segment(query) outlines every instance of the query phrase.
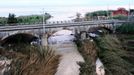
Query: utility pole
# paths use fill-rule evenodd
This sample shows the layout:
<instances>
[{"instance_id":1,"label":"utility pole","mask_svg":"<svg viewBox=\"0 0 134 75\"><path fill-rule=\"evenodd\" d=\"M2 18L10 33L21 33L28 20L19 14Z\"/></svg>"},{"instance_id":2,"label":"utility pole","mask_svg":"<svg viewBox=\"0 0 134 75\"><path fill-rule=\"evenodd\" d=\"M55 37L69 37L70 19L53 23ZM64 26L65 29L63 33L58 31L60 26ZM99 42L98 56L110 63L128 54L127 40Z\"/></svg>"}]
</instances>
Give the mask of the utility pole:
<instances>
[{"instance_id":1,"label":"utility pole","mask_svg":"<svg viewBox=\"0 0 134 75\"><path fill-rule=\"evenodd\" d=\"M128 7L129 7L128 10L128 23L130 19L130 0L129 0Z\"/></svg>"},{"instance_id":2,"label":"utility pole","mask_svg":"<svg viewBox=\"0 0 134 75\"><path fill-rule=\"evenodd\" d=\"M42 13L43 19L43 23L42 26L43 24L42 29L43 29L42 33L45 33L45 12L43 8L43 15Z\"/></svg>"},{"instance_id":3,"label":"utility pole","mask_svg":"<svg viewBox=\"0 0 134 75\"><path fill-rule=\"evenodd\" d=\"M107 4L107 18L108 20L110 16L109 13L110 13L109 8L109 4Z\"/></svg>"},{"instance_id":4,"label":"utility pole","mask_svg":"<svg viewBox=\"0 0 134 75\"><path fill-rule=\"evenodd\" d=\"M45 27L46 21L46 16L47 12L46 14L43 8L43 15L42 13L43 19L42 18L43 21L42 26L42 30L41 43L42 46L47 46L47 35L45 31L46 31Z\"/></svg>"}]
</instances>

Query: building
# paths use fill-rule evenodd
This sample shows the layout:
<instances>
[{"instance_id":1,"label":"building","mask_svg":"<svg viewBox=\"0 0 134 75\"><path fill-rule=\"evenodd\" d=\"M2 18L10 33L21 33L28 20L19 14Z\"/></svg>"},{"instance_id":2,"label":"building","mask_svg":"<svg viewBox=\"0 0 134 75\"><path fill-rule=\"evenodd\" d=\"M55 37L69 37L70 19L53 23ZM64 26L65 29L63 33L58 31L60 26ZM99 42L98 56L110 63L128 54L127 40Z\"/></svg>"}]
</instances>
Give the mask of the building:
<instances>
[{"instance_id":1,"label":"building","mask_svg":"<svg viewBox=\"0 0 134 75\"><path fill-rule=\"evenodd\" d=\"M124 8L118 8L118 9L112 12L112 16L118 16L119 15L128 16L129 12Z\"/></svg>"}]
</instances>

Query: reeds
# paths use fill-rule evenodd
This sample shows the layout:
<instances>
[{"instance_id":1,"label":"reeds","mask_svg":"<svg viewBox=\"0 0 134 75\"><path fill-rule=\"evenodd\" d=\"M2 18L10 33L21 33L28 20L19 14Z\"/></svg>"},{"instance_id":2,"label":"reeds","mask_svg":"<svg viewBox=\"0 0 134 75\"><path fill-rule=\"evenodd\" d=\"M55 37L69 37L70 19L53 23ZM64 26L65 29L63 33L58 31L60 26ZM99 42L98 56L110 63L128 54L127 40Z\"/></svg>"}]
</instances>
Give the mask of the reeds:
<instances>
[{"instance_id":1,"label":"reeds","mask_svg":"<svg viewBox=\"0 0 134 75\"><path fill-rule=\"evenodd\" d=\"M95 62L96 64L97 54L96 47L94 42L91 42L88 38L87 40L83 40L80 45L82 45L78 47L78 51L80 52L83 57L85 61L84 63L82 62L77 63L79 64L81 68L80 69L80 75L96 75L96 71L95 68L96 70L95 64L96 66Z\"/></svg>"},{"instance_id":2,"label":"reeds","mask_svg":"<svg viewBox=\"0 0 134 75\"><path fill-rule=\"evenodd\" d=\"M7 56L10 57L11 57L12 60L10 72L11 72L11 75L54 75L56 73L59 62L59 59L60 55L55 55L54 51L52 50L51 50L48 46L46 50L46 47L42 48L43 47L27 46L27 47L23 47L21 50L21 52L19 52L19 50L16 51L18 52L14 51L13 52L12 51L13 55L12 54ZM18 49L20 48L16 48ZM22 50L23 48L23 52Z\"/></svg>"},{"instance_id":3,"label":"reeds","mask_svg":"<svg viewBox=\"0 0 134 75\"><path fill-rule=\"evenodd\" d=\"M114 35L110 34L112 35L106 34L108 35L105 35L96 39L95 38L95 43L90 41L90 40L79 41L79 39L77 42L79 46L78 45L78 49L82 56L84 57L85 63L79 63L80 67L81 67L80 70L80 75L95 75L95 66L94 61L96 60L97 56L100 58L104 65L106 73L106 75L134 75L132 74L134 66L134 65L129 62L127 61L129 60L123 59L128 56L126 50L125 51L121 43L116 36L117 35Z\"/></svg>"},{"instance_id":4,"label":"reeds","mask_svg":"<svg viewBox=\"0 0 134 75\"><path fill-rule=\"evenodd\" d=\"M98 55L102 61L106 69L106 75L132 75L132 73L130 72L133 66L132 64L131 64L126 60L123 58L126 56L126 52L122 47L121 43L117 38L115 35L106 35L104 36L97 39L99 40L96 40L96 43L99 48Z\"/></svg>"}]
</instances>

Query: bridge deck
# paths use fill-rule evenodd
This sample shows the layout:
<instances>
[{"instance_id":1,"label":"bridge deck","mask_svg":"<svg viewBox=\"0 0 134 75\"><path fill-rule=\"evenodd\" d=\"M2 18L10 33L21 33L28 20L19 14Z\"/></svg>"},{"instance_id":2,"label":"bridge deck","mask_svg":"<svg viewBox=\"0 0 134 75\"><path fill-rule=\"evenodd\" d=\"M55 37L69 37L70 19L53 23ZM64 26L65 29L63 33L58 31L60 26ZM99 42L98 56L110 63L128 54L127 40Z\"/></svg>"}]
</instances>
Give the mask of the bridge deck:
<instances>
[{"instance_id":1,"label":"bridge deck","mask_svg":"<svg viewBox=\"0 0 134 75\"><path fill-rule=\"evenodd\" d=\"M122 23L127 22L125 21L111 20L103 20L99 21L87 21L79 22L65 23L49 24L45 24L43 27L43 24L29 25L22 25L8 26L0 26L0 32L9 31L23 30L37 29L41 29L46 28L46 29L51 28L66 27L70 27L79 26L86 26L93 25L106 24Z\"/></svg>"}]
</instances>

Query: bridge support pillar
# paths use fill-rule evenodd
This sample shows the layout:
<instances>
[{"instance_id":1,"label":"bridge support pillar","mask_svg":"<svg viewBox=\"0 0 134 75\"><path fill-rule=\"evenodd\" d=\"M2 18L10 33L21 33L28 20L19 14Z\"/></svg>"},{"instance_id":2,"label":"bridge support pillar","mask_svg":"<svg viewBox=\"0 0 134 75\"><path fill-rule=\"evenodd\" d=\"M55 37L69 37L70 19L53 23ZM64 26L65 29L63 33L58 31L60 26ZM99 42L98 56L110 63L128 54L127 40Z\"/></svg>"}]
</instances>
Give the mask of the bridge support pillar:
<instances>
[{"instance_id":1,"label":"bridge support pillar","mask_svg":"<svg viewBox=\"0 0 134 75\"><path fill-rule=\"evenodd\" d=\"M86 34L87 36L87 33L86 32L82 32L81 35L81 39L83 40L87 38Z\"/></svg>"},{"instance_id":2,"label":"bridge support pillar","mask_svg":"<svg viewBox=\"0 0 134 75\"><path fill-rule=\"evenodd\" d=\"M41 42L42 46L47 46L48 45L47 38L47 34L44 34L41 39Z\"/></svg>"}]
</instances>

